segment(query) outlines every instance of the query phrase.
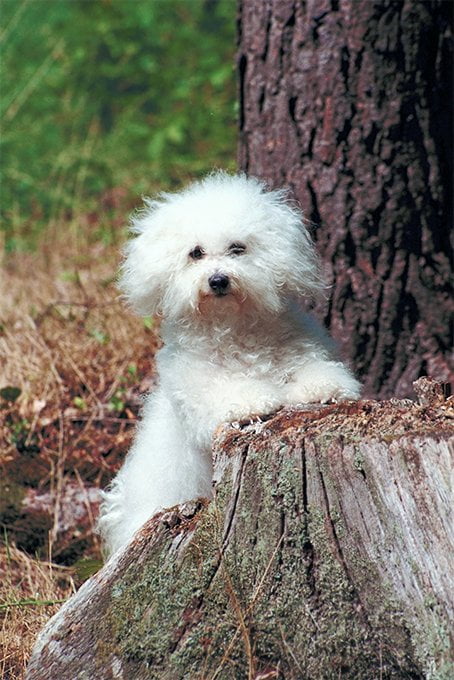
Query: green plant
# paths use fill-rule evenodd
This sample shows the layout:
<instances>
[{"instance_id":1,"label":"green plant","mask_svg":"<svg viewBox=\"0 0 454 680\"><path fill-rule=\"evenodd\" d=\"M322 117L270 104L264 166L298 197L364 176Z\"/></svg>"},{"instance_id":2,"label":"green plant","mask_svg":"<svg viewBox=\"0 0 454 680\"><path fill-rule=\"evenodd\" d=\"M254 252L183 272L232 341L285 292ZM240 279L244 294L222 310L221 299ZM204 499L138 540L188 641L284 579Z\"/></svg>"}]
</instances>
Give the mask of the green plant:
<instances>
[{"instance_id":1,"label":"green plant","mask_svg":"<svg viewBox=\"0 0 454 680\"><path fill-rule=\"evenodd\" d=\"M2 0L3 30L0 41L3 52L0 69L2 92L0 110L3 121L1 141L1 201L7 249L31 247L42 230L81 213L90 214L90 226L97 237L109 242L109 228L120 196L118 188L135 195L175 185L188 176L197 176L218 165L232 167L234 154L234 72L233 63L235 2L231 0L156 0L99 0L88 2L77 0L55 2Z\"/></svg>"}]
</instances>

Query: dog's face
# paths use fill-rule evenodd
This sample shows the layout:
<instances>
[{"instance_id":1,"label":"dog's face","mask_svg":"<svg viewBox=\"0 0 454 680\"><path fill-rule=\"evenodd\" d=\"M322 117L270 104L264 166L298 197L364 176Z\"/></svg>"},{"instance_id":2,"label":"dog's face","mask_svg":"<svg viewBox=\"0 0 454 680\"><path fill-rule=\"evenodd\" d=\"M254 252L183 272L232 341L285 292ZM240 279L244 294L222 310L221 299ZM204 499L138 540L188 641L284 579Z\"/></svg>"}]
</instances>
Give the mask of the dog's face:
<instances>
[{"instance_id":1,"label":"dog's face","mask_svg":"<svg viewBox=\"0 0 454 680\"><path fill-rule=\"evenodd\" d=\"M186 318L192 315L217 318L251 312L279 313L286 299L292 295L312 295L321 289L314 249L300 214L287 204L283 192L267 192L263 184L254 179L217 173L177 194L164 194L158 202L147 201L147 209L132 222L138 236L128 244L122 273L121 286L134 307L142 314L162 313L167 318Z\"/></svg>"}]
</instances>

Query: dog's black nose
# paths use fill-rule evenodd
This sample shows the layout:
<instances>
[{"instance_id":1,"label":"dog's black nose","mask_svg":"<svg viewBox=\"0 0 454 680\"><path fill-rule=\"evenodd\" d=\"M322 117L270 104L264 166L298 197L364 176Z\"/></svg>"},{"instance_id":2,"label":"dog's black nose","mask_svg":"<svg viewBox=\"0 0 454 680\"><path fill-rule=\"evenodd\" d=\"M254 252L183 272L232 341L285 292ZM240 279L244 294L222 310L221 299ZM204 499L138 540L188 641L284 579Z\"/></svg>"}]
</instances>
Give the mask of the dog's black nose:
<instances>
[{"instance_id":1,"label":"dog's black nose","mask_svg":"<svg viewBox=\"0 0 454 680\"><path fill-rule=\"evenodd\" d=\"M215 294L220 296L226 294L230 283L229 277L223 274L218 273L211 276L208 281L210 287L214 292Z\"/></svg>"}]
</instances>

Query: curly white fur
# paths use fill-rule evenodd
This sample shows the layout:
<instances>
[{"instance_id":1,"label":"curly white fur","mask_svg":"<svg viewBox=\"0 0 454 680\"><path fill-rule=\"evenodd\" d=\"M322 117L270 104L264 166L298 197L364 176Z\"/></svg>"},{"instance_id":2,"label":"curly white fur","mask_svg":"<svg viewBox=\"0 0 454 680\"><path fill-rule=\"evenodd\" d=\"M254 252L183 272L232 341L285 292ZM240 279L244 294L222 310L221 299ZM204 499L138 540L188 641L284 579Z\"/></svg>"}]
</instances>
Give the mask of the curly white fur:
<instances>
[{"instance_id":1,"label":"curly white fur","mask_svg":"<svg viewBox=\"0 0 454 680\"><path fill-rule=\"evenodd\" d=\"M264 414L286 405L359 397L359 384L350 372L334 355L330 340L311 317L298 311L296 298L317 296L323 288L315 251L300 212L290 204L284 191L267 191L265 185L256 179L218 172L176 194L163 194L156 200L146 200L146 208L133 219L133 230L137 235L127 246L120 284L131 305L142 315L161 314L164 346L157 355L159 387L147 398L136 439L122 469L104 495L99 526L110 553L127 543L137 529L158 510L200 496L210 496L212 483L211 440L214 429L223 422L245 419L254 414Z\"/></svg>"}]
</instances>

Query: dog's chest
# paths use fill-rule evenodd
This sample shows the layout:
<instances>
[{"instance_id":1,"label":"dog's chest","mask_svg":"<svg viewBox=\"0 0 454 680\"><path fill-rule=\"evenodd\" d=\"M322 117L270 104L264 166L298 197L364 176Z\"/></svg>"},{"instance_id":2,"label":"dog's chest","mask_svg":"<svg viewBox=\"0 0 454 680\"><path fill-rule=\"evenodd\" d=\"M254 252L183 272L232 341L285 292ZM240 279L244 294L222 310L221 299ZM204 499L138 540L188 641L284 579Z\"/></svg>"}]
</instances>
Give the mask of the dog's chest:
<instances>
[{"instance_id":1,"label":"dog's chest","mask_svg":"<svg viewBox=\"0 0 454 680\"><path fill-rule=\"evenodd\" d=\"M274 342L270 342L269 338L264 337L262 342L256 336L244 336L233 341L216 344L206 356L210 356L210 361L214 367L218 366L220 369L228 371L231 375L236 374L257 378L274 376L275 380L285 381L287 376L286 358L288 350L287 346Z\"/></svg>"},{"instance_id":2,"label":"dog's chest","mask_svg":"<svg viewBox=\"0 0 454 680\"><path fill-rule=\"evenodd\" d=\"M212 375L221 374L259 379L264 378L270 379L274 382L286 382L291 374L296 361L298 352L292 337L281 329L275 333L266 328L259 329L255 328L253 332L233 333L231 329L211 329L210 333L185 337L183 342L168 344L162 352L173 366L172 373L174 373L177 365L183 372Z\"/></svg>"}]
</instances>

